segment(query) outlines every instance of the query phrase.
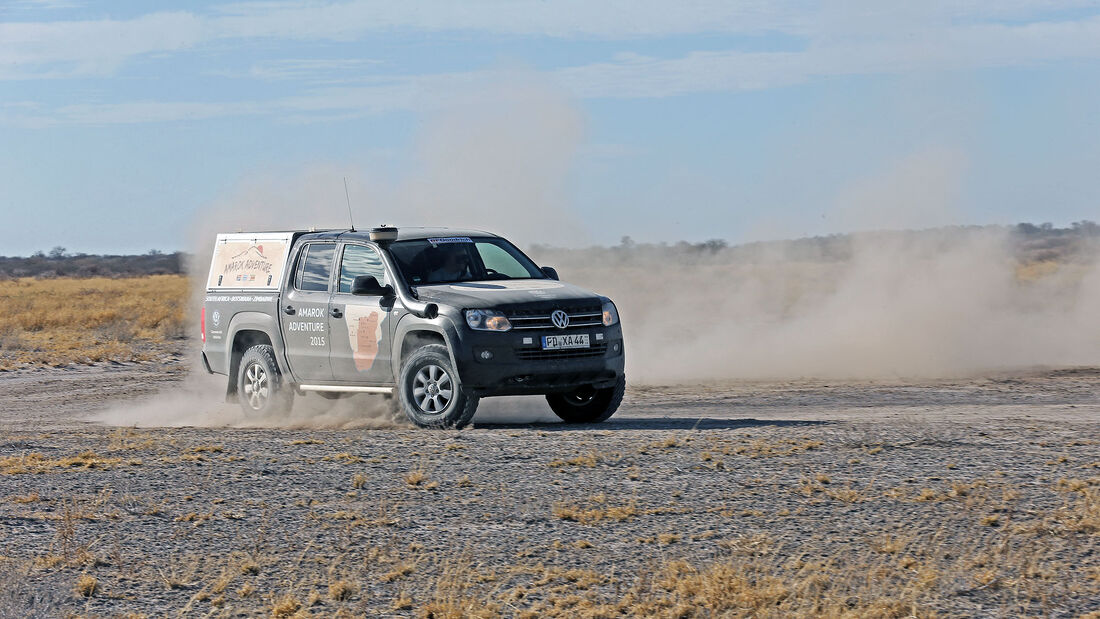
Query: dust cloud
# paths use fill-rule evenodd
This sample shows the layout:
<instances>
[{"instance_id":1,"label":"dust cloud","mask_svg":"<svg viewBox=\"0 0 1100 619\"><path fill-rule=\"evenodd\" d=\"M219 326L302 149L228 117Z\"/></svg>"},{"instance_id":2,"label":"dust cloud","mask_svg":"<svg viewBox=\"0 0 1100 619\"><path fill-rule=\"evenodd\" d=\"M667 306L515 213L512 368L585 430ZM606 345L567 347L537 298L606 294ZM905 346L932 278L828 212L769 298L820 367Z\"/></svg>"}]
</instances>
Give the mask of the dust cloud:
<instances>
[{"instance_id":1,"label":"dust cloud","mask_svg":"<svg viewBox=\"0 0 1100 619\"><path fill-rule=\"evenodd\" d=\"M345 399L329 400L314 393L296 397L291 412L280 415L261 416L254 414L245 414L239 404L225 402L226 376L208 375L196 364L185 380L144 401L120 404L89 417L89 421L119 426L144 427L222 427L255 428L318 429L390 428L407 426L403 416L395 416L389 400L377 395L356 395Z\"/></svg>"},{"instance_id":2,"label":"dust cloud","mask_svg":"<svg viewBox=\"0 0 1100 619\"><path fill-rule=\"evenodd\" d=\"M832 241L827 251L814 252L812 243L771 243L712 251L674 246L592 251L545 251L542 262L557 261L562 277L610 296L618 304L625 332L630 382L660 384L738 379L780 379L801 377L886 379L948 377L1021 367L1100 364L1100 330L1095 329L1095 313L1100 304L1100 274L1095 259L1059 264L1045 262L1032 274L1016 256L1008 228L977 228L945 228L915 232L867 232Z\"/></svg>"}]
</instances>

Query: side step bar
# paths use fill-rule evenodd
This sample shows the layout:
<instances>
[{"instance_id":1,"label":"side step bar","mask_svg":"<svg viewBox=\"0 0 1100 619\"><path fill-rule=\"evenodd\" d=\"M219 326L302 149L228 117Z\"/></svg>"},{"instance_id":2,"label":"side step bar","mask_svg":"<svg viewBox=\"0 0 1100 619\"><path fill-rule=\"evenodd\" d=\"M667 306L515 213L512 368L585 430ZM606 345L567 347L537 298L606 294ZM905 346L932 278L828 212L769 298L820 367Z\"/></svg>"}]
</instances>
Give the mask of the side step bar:
<instances>
[{"instance_id":1,"label":"side step bar","mask_svg":"<svg viewBox=\"0 0 1100 619\"><path fill-rule=\"evenodd\" d=\"M393 387L353 386L323 385L298 385L298 389L302 391L335 392L369 393L380 394L393 394Z\"/></svg>"}]
</instances>

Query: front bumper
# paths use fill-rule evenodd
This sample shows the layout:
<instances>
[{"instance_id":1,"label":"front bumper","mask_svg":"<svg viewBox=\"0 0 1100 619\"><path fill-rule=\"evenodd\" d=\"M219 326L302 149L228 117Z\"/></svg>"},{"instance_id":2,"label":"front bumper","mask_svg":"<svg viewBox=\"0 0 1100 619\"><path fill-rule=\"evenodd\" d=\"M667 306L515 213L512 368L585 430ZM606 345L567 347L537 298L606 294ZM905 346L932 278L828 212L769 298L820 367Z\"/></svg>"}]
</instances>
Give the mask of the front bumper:
<instances>
[{"instance_id":1,"label":"front bumper","mask_svg":"<svg viewBox=\"0 0 1100 619\"><path fill-rule=\"evenodd\" d=\"M625 354L621 328L618 324L611 327L597 327L570 329L566 331L516 330L501 333L474 331L463 328L459 334L460 344L454 348L459 375L464 386L480 396L564 393L586 386L601 388L613 386L624 372ZM543 335L559 335L563 333L589 335L590 348L561 351L543 351L541 345Z\"/></svg>"}]
</instances>

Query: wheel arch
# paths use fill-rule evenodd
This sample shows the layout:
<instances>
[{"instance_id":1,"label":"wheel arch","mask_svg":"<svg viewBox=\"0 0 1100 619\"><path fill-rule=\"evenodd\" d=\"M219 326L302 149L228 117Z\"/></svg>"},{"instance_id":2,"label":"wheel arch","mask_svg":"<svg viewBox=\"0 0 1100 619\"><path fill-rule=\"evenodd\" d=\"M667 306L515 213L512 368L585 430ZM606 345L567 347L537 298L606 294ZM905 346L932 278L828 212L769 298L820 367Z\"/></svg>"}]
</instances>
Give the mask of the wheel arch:
<instances>
[{"instance_id":1,"label":"wheel arch","mask_svg":"<svg viewBox=\"0 0 1100 619\"><path fill-rule=\"evenodd\" d=\"M226 364L228 377L227 384L227 400L235 399L236 395L239 364L242 356L247 349L256 345L270 345L275 351L275 357L280 373L288 379L292 377L286 364L284 356L280 352L283 348L283 343L276 318L260 312L241 312L234 316L228 329L226 355Z\"/></svg>"},{"instance_id":2,"label":"wheel arch","mask_svg":"<svg viewBox=\"0 0 1100 619\"><path fill-rule=\"evenodd\" d=\"M392 370L395 377L399 377L402 364L407 357L420 347L429 344L440 344L446 347L454 371L458 374L459 370L455 354L455 346L456 338L446 327L439 318L431 321L424 321L413 318L403 321L398 325L394 336L392 350L396 353L391 355Z\"/></svg>"}]
</instances>

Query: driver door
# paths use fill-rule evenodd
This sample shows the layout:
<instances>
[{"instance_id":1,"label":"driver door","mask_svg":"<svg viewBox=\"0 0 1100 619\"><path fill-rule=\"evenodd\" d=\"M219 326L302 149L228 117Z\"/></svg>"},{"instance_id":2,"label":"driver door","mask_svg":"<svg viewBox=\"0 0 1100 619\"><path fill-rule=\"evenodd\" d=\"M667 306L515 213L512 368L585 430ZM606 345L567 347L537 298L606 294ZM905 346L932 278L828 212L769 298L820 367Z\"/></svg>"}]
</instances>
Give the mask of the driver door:
<instances>
[{"instance_id":1,"label":"driver door","mask_svg":"<svg viewBox=\"0 0 1100 619\"><path fill-rule=\"evenodd\" d=\"M332 377L329 355L329 322L328 309L331 297L331 276L336 248L335 243L310 243L301 250L290 286L282 299L280 314L287 361L296 378L300 381L330 381Z\"/></svg>"},{"instance_id":2,"label":"driver door","mask_svg":"<svg viewBox=\"0 0 1100 619\"><path fill-rule=\"evenodd\" d=\"M330 303L331 362L334 379L340 383L371 385L391 385L394 381L391 365L391 346L394 321L390 319L395 300L394 296L351 295L352 283L357 276L373 276L383 285L392 284L377 249L370 245L346 243L342 245L338 266L336 287Z\"/></svg>"}]
</instances>

